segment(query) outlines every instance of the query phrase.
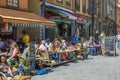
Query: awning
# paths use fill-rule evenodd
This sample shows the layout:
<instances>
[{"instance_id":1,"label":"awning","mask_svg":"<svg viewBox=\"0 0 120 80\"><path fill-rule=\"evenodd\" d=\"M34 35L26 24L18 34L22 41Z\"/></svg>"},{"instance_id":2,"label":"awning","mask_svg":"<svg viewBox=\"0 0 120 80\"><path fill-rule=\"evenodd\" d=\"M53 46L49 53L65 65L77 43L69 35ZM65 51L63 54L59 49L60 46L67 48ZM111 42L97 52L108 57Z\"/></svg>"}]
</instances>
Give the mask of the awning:
<instances>
[{"instance_id":1,"label":"awning","mask_svg":"<svg viewBox=\"0 0 120 80\"><path fill-rule=\"evenodd\" d=\"M75 14L72 13L59 10L59 12L60 12L68 16L69 19L78 21L79 22L85 22L86 20L85 19L75 15Z\"/></svg>"},{"instance_id":2,"label":"awning","mask_svg":"<svg viewBox=\"0 0 120 80\"><path fill-rule=\"evenodd\" d=\"M55 24L59 24L58 25L60 24L67 25L70 27L71 27L72 23L68 21L60 20L51 20L57 23Z\"/></svg>"},{"instance_id":3,"label":"awning","mask_svg":"<svg viewBox=\"0 0 120 80\"><path fill-rule=\"evenodd\" d=\"M52 4L45 2L45 5L48 6L54 7L60 10L66 11L69 12L73 13L75 12L69 9L67 9L63 7Z\"/></svg>"},{"instance_id":4,"label":"awning","mask_svg":"<svg viewBox=\"0 0 120 80\"><path fill-rule=\"evenodd\" d=\"M0 8L0 23L6 22L11 23L15 23L30 24L42 25L49 26L56 26L56 23L48 20L44 18L39 16L39 15L33 13L22 11L15 10L3 8Z\"/></svg>"}]
</instances>

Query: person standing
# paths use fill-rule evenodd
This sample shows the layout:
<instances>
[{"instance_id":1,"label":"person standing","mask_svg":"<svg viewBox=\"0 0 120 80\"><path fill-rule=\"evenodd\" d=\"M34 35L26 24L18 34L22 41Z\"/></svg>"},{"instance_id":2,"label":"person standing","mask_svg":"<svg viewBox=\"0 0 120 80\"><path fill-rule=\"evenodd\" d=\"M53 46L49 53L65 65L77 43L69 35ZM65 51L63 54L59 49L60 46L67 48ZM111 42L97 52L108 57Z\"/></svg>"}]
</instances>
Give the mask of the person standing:
<instances>
[{"instance_id":1,"label":"person standing","mask_svg":"<svg viewBox=\"0 0 120 80\"><path fill-rule=\"evenodd\" d=\"M92 52L92 54L93 56L95 51L94 46L94 42L93 37L90 37L90 40L88 42L88 52L87 52L89 56Z\"/></svg>"},{"instance_id":2,"label":"person standing","mask_svg":"<svg viewBox=\"0 0 120 80\"><path fill-rule=\"evenodd\" d=\"M96 44L99 44L100 35L98 29L94 35L94 40Z\"/></svg>"},{"instance_id":3,"label":"person standing","mask_svg":"<svg viewBox=\"0 0 120 80\"><path fill-rule=\"evenodd\" d=\"M22 31L23 37L24 47L25 49L28 45L30 40L30 36L28 35L26 31Z\"/></svg>"},{"instance_id":4,"label":"person standing","mask_svg":"<svg viewBox=\"0 0 120 80\"><path fill-rule=\"evenodd\" d=\"M120 50L120 32L118 32L117 39L117 46Z\"/></svg>"},{"instance_id":5,"label":"person standing","mask_svg":"<svg viewBox=\"0 0 120 80\"><path fill-rule=\"evenodd\" d=\"M96 54L100 54L101 52L100 53L101 47L97 46L100 45L100 35L98 30L97 30L94 36L94 40L96 47Z\"/></svg>"}]
</instances>

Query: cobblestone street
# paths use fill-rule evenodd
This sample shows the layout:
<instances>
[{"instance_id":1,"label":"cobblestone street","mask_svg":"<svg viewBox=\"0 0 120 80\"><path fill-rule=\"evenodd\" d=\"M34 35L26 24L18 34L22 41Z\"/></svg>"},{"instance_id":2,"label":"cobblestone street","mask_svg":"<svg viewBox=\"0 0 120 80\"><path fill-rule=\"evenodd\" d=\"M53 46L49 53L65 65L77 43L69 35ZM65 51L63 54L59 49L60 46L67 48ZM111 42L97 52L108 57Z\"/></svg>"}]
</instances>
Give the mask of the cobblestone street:
<instances>
[{"instance_id":1,"label":"cobblestone street","mask_svg":"<svg viewBox=\"0 0 120 80\"><path fill-rule=\"evenodd\" d=\"M39 75L32 77L32 80L120 80L120 56L115 57L101 56L91 56L88 58L92 58L91 59L83 61L79 60L75 63L71 62L73 63L69 63L65 65L62 65L58 67L53 69L53 72L51 72L46 75L41 75L41 76ZM119 52L119 50L116 51Z\"/></svg>"}]
</instances>

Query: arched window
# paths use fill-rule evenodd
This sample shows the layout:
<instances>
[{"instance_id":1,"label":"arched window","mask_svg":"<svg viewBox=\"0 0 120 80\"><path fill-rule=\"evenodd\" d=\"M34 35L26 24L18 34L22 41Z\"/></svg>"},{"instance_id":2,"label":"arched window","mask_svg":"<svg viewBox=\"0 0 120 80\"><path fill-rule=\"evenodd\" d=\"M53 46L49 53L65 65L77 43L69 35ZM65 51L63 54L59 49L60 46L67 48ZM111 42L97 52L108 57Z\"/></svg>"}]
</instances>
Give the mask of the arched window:
<instances>
[{"instance_id":1,"label":"arched window","mask_svg":"<svg viewBox=\"0 0 120 80\"><path fill-rule=\"evenodd\" d=\"M7 0L7 6L14 7L18 7L19 0Z\"/></svg>"}]
</instances>

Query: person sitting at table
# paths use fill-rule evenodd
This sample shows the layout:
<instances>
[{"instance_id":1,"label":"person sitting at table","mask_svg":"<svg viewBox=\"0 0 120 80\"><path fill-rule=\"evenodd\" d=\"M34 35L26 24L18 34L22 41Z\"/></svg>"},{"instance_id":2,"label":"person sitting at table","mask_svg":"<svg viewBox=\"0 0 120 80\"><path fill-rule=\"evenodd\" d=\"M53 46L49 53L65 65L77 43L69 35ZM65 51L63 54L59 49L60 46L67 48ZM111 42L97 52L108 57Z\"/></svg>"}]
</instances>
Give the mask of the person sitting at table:
<instances>
[{"instance_id":1,"label":"person sitting at table","mask_svg":"<svg viewBox=\"0 0 120 80\"><path fill-rule=\"evenodd\" d=\"M68 54L68 59L72 59L73 57L74 52L71 50L74 50L74 47L70 41L68 44L68 45L67 49L70 50Z\"/></svg>"},{"instance_id":2,"label":"person sitting at table","mask_svg":"<svg viewBox=\"0 0 120 80\"><path fill-rule=\"evenodd\" d=\"M64 51L68 50L67 49L67 44L66 40L62 40L61 43L61 50L63 51L61 55L63 57L61 57L63 61L66 61L66 57L68 57L68 53Z\"/></svg>"},{"instance_id":3,"label":"person sitting at table","mask_svg":"<svg viewBox=\"0 0 120 80\"><path fill-rule=\"evenodd\" d=\"M87 39L83 39L83 49L86 48L88 48L88 44L86 40Z\"/></svg>"},{"instance_id":4,"label":"person sitting at table","mask_svg":"<svg viewBox=\"0 0 120 80\"><path fill-rule=\"evenodd\" d=\"M55 60L56 62L60 62L60 56L59 51L60 53L60 49L61 43L60 45L60 40L59 40L56 38L53 43L53 44L52 48L54 53L55 53Z\"/></svg>"},{"instance_id":5,"label":"person sitting at table","mask_svg":"<svg viewBox=\"0 0 120 80\"><path fill-rule=\"evenodd\" d=\"M8 63L5 55L1 55L3 56L0 56L0 72L2 72L8 77L13 77L19 74L19 71L12 72L10 65Z\"/></svg>"},{"instance_id":6,"label":"person sitting at table","mask_svg":"<svg viewBox=\"0 0 120 80\"><path fill-rule=\"evenodd\" d=\"M44 58L43 59L49 60L49 55L47 47L45 45L46 41L44 40L41 41L41 46L40 44L39 49L41 53L40 55Z\"/></svg>"},{"instance_id":7,"label":"person sitting at table","mask_svg":"<svg viewBox=\"0 0 120 80\"><path fill-rule=\"evenodd\" d=\"M48 50L52 44L50 41L50 39L47 39L46 42L45 46L46 46Z\"/></svg>"},{"instance_id":8,"label":"person sitting at table","mask_svg":"<svg viewBox=\"0 0 120 80\"><path fill-rule=\"evenodd\" d=\"M8 63L7 62L6 56L2 55L0 58L0 72L2 72L8 77L12 77L13 76L12 71Z\"/></svg>"},{"instance_id":9,"label":"person sitting at table","mask_svg":"<svg viewBox=\"0 0 120 80\"><path fill-rule=\"evenodd\" d=\"M43 51L47 52L48 50L46 46L45 47L46 42L47 41L43 40L42 39L41 44L39 47L40 50Z\"/></svg>"},{"instance_id":10,"label":"person sitting at table","mask_svg":"<svg viewBox=\"0 0 120 80\"><path fill-rule=\"evenodd\" d=\"M63 50L67 49L67 44L65 40L62 40L61 43L61 49Z\"/></svg>"},{"instance_id":11,"label":"person sitting at table","mask_svg":"<svg viewBox=\"0 0 120 80\"><path fill-rule=\"evenodd\" d=\"M9 53L10 58L7 60L11 67L15 61L17 56L19 52L19 48L17 44L15 43L11 45L10 55Z\"/></svg>"},{"instance_id":12,"label":"person sitting at table","mask_svg":"<svg viewBox=\"0 0 120 80\"><path fill-rule=\"evenodd\" d=\"M93 37L90 37L90 40L88 42L88 52L87 52L89 56L92 52L92 54L93 56L95 51L94 44L95 44L94 41Z\"/></svg>"},{"instance_id":13,"label":"person sitting at table","mask_svg":"<svg viewBox=\"0 0 120 80\"><path fill-rule=\"evenodd\" d=\"M76 56L77 57L79 58L82 53L81 50L81 43L77 43L75 46L75 50Z\"/></svg>"}]
</instances>

